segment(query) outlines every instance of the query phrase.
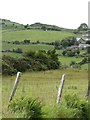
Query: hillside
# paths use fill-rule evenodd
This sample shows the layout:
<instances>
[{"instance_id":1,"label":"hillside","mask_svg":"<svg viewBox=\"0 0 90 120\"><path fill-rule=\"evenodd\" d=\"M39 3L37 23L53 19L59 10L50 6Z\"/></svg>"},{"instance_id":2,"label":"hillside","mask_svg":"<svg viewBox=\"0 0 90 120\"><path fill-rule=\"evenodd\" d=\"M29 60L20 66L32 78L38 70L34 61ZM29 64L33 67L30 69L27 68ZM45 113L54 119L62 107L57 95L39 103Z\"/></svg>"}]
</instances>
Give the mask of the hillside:
<instances>
[{"instance_id":1,"label":"hillside","mask_svg":"<svg viewBox=\"0 0 90 120\"><path fill-rule=\"evenodd\" d=\"M21 30L25 29L23 30L28 29L37 29L41 30L39 29L46 30L52 30L56 31L67 30L71 30L69 29L68 29L60 27L53 25L44 24L40 23L36 23L29 25L30 24L24 25L19 23L13 22L9 20L4 19L0 19L1 23L0 21L0 27L2 24L2 28L3 30L10 29L14 29L19 30L17 29Z\"/></svg>"},{"instance_id":2,"label":"hillside","mask_svg":"<svg viewBox=\"0 0 90 120\"><path fill-rule=\"evenodd\" d=\"M55 41L64 39L65 37L74 36L75 36L75 34L71 32L65 31L48 31L38 30L34 29L36 30L16 30L8 31L10 30L4 31L3 32L2 36L3 34L3 41L14 41L19 40L17 41L22 41L26 39L27 39L33 42L38 42L36 41L43 42L54 42Z\"/></svg>"},{"instance_id":3,"label":"hillside","mask_svg":"<svg viewBox=\"0 0 90 120\"><path fill-rule=\"evenodd\" d=\"M13 22L9 20L4 19L0 19L1 23L0 21L0 27L2 24L2 29L5 30L12 29L10 30L15 29L24 29L24 25L22 24L18 24L20 23Z\"/></svg>"},{"instance_id":4,"label":"hillside","mask_svg":"<svg viewBox=\"0 0 90 120\"><path fill-rule=\"evenodd\" d=\"M75 30L63 28L53 25L44 24L40 23L36 23L29 25L30 24L24 25L19 23L13 22L9 20L4 19L0 19L0 21L3 21L1 22L0 23L0 27L2 24L2 29L3 41L17 41L15 40L21 41L27 39L28 39L33 42L35 41L36 43L36 41L45 42L51 42L64 39L66 37L73 36L77 36L81 34L76 31L78 30Z\"/></svg>"}]
</instances>

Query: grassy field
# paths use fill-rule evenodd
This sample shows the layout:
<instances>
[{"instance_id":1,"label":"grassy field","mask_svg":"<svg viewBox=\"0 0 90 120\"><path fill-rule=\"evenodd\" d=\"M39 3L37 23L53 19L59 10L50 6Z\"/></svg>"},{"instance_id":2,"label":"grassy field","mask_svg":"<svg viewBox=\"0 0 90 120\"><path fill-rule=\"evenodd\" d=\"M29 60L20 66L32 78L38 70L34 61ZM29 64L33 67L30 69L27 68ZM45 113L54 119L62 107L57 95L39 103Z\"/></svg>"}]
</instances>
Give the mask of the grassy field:
<instances>
[{"instance_id":1,"label":"grassy field","mask_svg":"<svg viewBox=\"0 0 90 120\"><path fill-rule=\"evenodd\" d=\"M6 31L2 32L3 39L1 40L6 41L16 41L17 40L22 41L26 39L28 39L34 42L38 41L43 42L52 42L58 40L62 40L63 38L71 36L75 36L76 35L70 32L64 31L50 31L36 30L20 30L18 31Z\"/></svg>"},{"instance_id":2,"label":"grassy field","mask_svg":"<svg viewBox=\"0 0 90 120\"><path fill-rule=\"evenodd\" d=\"M66 75L66 78L64 87L63 91L62 100L62 102L64 98L63 98L65 94L72 93L70 94L75 93L81 97L82 98L84 98L87 92L88 78L88 72L85 70L65 69L67 70L55 70L40 72L30 72L22 73L20 81L16 92L14 98L18 98L18 97L23 95L23 96L27 95L32 97L33 98L37 98L41 100L44 104L45 106L44 108L47 112L47 118L53 118L54 116L54 111L53 113L54 107L54 106L56 103L57 96L59 84L60 84L60 80L63 73L67 74ZM3 117L6 118L13 117L13 118L18 116L10 113L7 108L8 104L8 101L14 82L16 76L3 76L2 88L2 92L3 96L2 95L3 105Z\"/></svg>"},{"instance_id":3,"label":"grassy field","mask_svg":"<svg viewBox=\"0 0 90 120\"><path fill-rule=\"evenodd\" d=\"M19 45L9 44L5 43L2 45L2 49L5 50L11 50L15 49L20 48L24 51L23 52L30 50L34 51L43 50L49 50L54 49L54 46L50 45L40 44L32 44L24 45L26 44Z\"/></svg>"},{"instance_id":4,"label":"grassy field","mask_svg":"<svg viewBox=\"0 0 90 120\"><path fill-rule=\"evenodd\" d=\"M78 57L77 59L77 57L73 57L63 56L59 56L59 60L60 60L62 64L70 65L71 60L72 61L75 61L76 63L80 62L83 58L82 57Z\"/></svg>"},{"instance_id":5,"label":"grassy field","mask_svg":"<svg viewBox=\"0 0 90 120\"><path fill-rule=\"evenodd\" d=\"M41 50L45 50L45 51L54 49L54 46L50 45L40 44L31 44L27 45L21 44L23 45L17 45L4 43L2 46L2 49L5 50L11 50L15 49L15 50L19 48L23 50L22 51L23 53L29 50L36 51ZM11 56L17 58L18 57L22 57L22 54L18 53L10 52L3 52L2 55L6 55Z\"/></svg>"}]
</instances>

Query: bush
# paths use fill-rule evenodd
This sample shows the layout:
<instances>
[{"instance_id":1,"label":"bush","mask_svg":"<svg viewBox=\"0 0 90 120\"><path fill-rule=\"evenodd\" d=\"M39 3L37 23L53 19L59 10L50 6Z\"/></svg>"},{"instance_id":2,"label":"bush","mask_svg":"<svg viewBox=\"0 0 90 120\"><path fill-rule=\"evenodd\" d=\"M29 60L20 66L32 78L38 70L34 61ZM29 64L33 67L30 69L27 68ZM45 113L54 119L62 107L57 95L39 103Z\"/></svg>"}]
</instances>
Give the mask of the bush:
<instances>
[{"instance_id":1,"label":"bush","mask_svg":"<svg viewBox=\"0 0 90 120\"><path fill-rule=\"evenodd\" d=\"M9 67L21 72L25 72L27 70L31 70L38 71L52 69L58 69L60 65L60 63L58 59L58 55L57 55L55 50L51 50L53 51L46 51L48 52L44 51L36 51L38 52L32 51L28 51L24 53L22 58L15 59L15 58L8 56L4 56L3 55L2 60L6 65L10 65L6 67L3 67L3 71L7 70L6 71L11 73L11 74L15 72L12 72L14 71L10 72L11 70L10 71ZM18 49L19 51L17 52L20 52L20 49ZM5 73L4 71L3 73Z\"/></svg>"},{"instance_id":2,"label":"bush","mask_svg":"<svg viewBox=\"0 0 90 120\"><path fill-rule=\"evenodd\" d=\"M76 118L85 118L83 119L88 120L88 114L89 116L88 111L88 103L85 99L81 100L76 94L72 94L72 95L69 94L65 96L66 108L69 109L67 108L72 109L73 113L73 117Z\"/></svg>"},{"instance_id":3,"label":"bush","mask_svg":"<svg viewBox=\"0 0 90 120\"><path fill-rule=\"evenodd\" d=\"M65 101L63 102L62 100L62 102L58 107L57 117L60 118L72 118L76 119L79 118L80 120L84 119L82 120L89 120L89 109L90 105L89 104L86 100L87 99L82 99L82 100L75 94L69 94L65 95L64 99L65 97Z\"/></svg>"},{"instance_id":4,"label":"bush","mask_svg":"<svg viewBox=\"0 0 90 120\"><path fill-rule=\"evenodd\" d=\"M13 67L8 64L4 62L2 62L2 74L7 75L12 75L16 73L17 71L17 70L13 68Z\"/></svg>"},{"instance_id":5,"label":"bush","mask_svg":"<svg viewBox=\"0 0 90 120\"><path fill-rule=\"evenodd\" d=\"M32 99L29 97L20 97L19 99L15 99L10 102L9 106L9 110L13 113L15 113L19 115L19 117L26 118L29 120L33 118L39 118L39 119L43 117L44 113L42 109L43 105L42 105L41 101L40 101L37 99Z\"/></svg>"},{"instance_id":6,"label":"bush","mask_svg":"<svg viewBox=\"0 0 90 120\"><path fill-rule=\"evenodd\" d=\"M70 63L70 67L71 66L76 64L76 62L72 60Z\"/></svg>"},{"instance_id":7,"label":"bush","mask_svg":"<svg viewBox=\"0 0 90 120\"><path fill-rule=\"evenodd\" d=\"M86 57L85 56L79 64L82 65L87 63L88 62L88 58Z\"/></svg>"}]
</instances>

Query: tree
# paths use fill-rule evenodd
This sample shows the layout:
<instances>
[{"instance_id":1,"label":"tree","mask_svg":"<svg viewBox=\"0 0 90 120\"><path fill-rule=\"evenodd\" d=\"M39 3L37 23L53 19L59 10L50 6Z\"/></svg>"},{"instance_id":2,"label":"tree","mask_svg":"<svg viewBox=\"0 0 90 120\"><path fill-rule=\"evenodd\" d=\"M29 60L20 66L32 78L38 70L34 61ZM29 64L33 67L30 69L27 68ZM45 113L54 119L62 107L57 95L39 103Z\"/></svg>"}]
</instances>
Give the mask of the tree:
<instances>
[{"instance_id":1,"label":"tree","mask_svg":"<svg viewBox=\"0 0 90 120\"><path fill-rule=\"evenodd\" d=\"M19 44L21 43L17 40L12 43L14 44Z\"/></svg>"},{"instance_id":2,"label":"tree","mask_svg":"<svg viewBox=\"0 0 90 120\"><path fill-rule=\"evenodd\" d=\"M85 56L85 59L84 57L80 63L82 66L82 64L86 64L88 61L88 60Z\"/></svg>"},{"instance_id":3,"label":"tree","mask_svg":"<svg viewBox=\"0 0 90 120\"><path fill-rule=\"evenodd\" d=\"M80 53L80 50L78 49L77 48L76 52L79 56Z\"/></svg>"},{"instance_id":4,"label":"tree","mask_svg":"<svg viewBox=\"0 0 90 120\"><path fill-rule=\"evenodd\" d=\"M62 54L64 57L67 53L67 50L65 50L67 49L63 50Z\"/></svg>"},{"instance_id":5,"label":"tree","mask_svg":"<svg viewBox=\"0 0 90 120\"><path fill-rule=\"evenodd\" d=\"M67 55L70 57L76 56L75 55L75 51L71 51L73 50L69 51L71 50L67 51Z\"/></svg>"},{"instance_id":6,"label":"tree","mask_svg":"<svg viewBox=\"0 0 90 120\"><path fill-rule=\"evenodd\" d=\"M75 61L71 61L70 64L70 66L75 65L77 63Z\"/></svg>"},{"instance_id":7,"label":"tree","mask_svg":"<svg viewBox=\"0 0 90 120\"><path fill-rule=\"evenodd\" d=\"M35 51L30 51L32 50L26 52L22 55L25 57L31 58L35 58Z\"/></svg>"},{"instance_id":8,"label":"tree","mask_svg":"<svg viewBox=\"0 0 90 120\"><path fill-rule=\"evenodd\" d=\"M90 54L90 47L88 47L87 50L87 54Z\"/></svg>"},{"instance_id":9,"label":"tree","mask_svg":"<svg viewBox=\"0 0 90 120\"><path fill-rule=\"evenodd\" d=\"M30 40L24 40L24 44L30 44Z\"/></svg>"},{"instance_id":10,"label":"tree","mask_svg":"<svg viewBox=\"0 0 90 120\"><path fill-rule=\"evenodd\" d=\"M64 48L74 45L78 45L78 43L75 37L66 37L68 38L64 38L61 42L61 44Z\"/></svg>"},{"instance_id":11,"label":"tree","mask_svg":"<svg viewBox=\"0 0 90 120\"><path fill-rule=\"evenodd\" d=\"M45 32L47 30L46 26L42 26L41 29L43 29Z\"/></svg>"},{"instance_id":12,"label":"tree","mask_svg":"<svg viewBox=\"0 0 90 120\"><path fill-rule=\"evenodd\" d=\"M18 48L14 51L17 53L23 53L23 52L21 48Z\"/></svg>"},{"instance_id":13,"label":"tree","mask_svg":"<svg viewBox=\"0 0 90 120\"><path fill-rule=\"evenodd\" d=\"M55 49L59 49L60 47L59 46L61 45L60 41L56 41L54 42L55 48Z\"/></svg>"},{"instance_id":14,"label":"tree","mask_svg":"<svg viewBox=\"0 0 90 120\"><path fill-rule=\"evenodd\" d=\"M28 24L23 27L26 29L27 29L29 25Z\"/></svg>"},{"instance_id":15,"label":"tree","mask_svg":"<svg viewBox=\"0 0 90 120\"><path fill-rule=\"evenodd\" d=\"M87 30L88 29L88 25L86 23L82 23L78 28L80 30Z\"/></svg>"}]
</instances>

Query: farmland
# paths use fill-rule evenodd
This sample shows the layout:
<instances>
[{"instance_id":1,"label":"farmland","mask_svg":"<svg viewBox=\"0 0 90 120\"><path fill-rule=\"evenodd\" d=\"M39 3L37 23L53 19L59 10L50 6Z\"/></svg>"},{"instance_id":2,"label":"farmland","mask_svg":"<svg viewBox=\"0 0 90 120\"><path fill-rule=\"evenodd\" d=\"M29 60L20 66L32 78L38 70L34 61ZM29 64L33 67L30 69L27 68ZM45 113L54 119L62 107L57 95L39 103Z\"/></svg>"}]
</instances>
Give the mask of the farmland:
<instances>
[{"instance_id":1,"label":"farmland","mask_svg":"<svg viewBox=\"0 0 90 120\"><path fill-rule=\"evenodd\" d=\"M55 48L51 45L52 46L48 45L40 45L42 44L35 45L29 44L31 45L18 45L10 44L6 44L4 43L2 47L3 47L4 50L8 50L9 49L13 50L14 49L20 48L24 51L23 52L30 50L34 51L43 50L48 50L53 49Z\"/></svg>"},{"instance_id":2,"label":"farmland","mask_svg":"<svg viewBox=\"0 0 90 120\"><path fill-rule=\"evenodd\" d=\"M86 49L78 51L81 53L77 54L76 52L74 56L69 56L68 54L62 55L63 51L68 48L63 48L63 47L59 49L55 48L55 42L57 41L61 42L62 40L70 37L74 38L75 37L79 37L86 31L70 30L66 29L55 26L38 23L26 26L18 23L12 22L8 20L3 20L2 35L2 51L0 51L0 54L8 56L9 57L2 57L4 58L3 62L4 68L5 66L4 72L11 70L12 74L3 74L2 79L2 113L3 118L16 118L23 117L19 114L17 113L13 114L8 108L8 102L11 91L16 77L16 71L17 73L19 66L21 71L25 69L25 71L22 71L20 81L17 88L14 98L18 98L21 96L28 96L34 99L39 99L44 105L43 109L45 113L44 119L45 118L62 118L66 117L70 118L74 117L72 112L68 112L69 109L64 106L61 106L65 109L63 111L63 109L59 112L60 116L57 115L58 107L57 103L56 103L58 91L59 86L61 78L63 74L66 74L64 87L62 95L62 100L60 105L64 103L65 106L65 95L69 94L73 95L73 93L77 94L78 95L80 100L86 99L85 95L86 96L88 85L88 70L87 55L87 51ZM72 67L71 62L73 63L74 61L74 67ZM25 40L30 42L25 44ZM17 52L18 48L21 51ZM83 59L85 63L82 63ZM71 107L70 110L72 111Z\"/></svg>"},{"instance_id":3,"label":"farmland","mask_svg":"<svg viewBox=\"0 0 90 120\"><path fill-rule=\"evenodd\" d=\"M17 40L21 41L27 39L31 40L33 42L38 42L36 41L43 42L53 42L57 40L61 40L66 37L73 36L74 34L70 32L64 31L58 31L60 32L56 31L50 31L36 30L22 30L16 31L17 30L13 31L4 31L2 34L3 38L1 39L4 41L13 41Z\"/></svg>"},{"instance_id":4,"label":"farmland","mask_svg":"<svg viewBox=\"0 0 90 120\"><path fill-rule=\"evenodd\" d=\"M62 102L64 98L63 98L65 94L71 93L72 94L73 92L80 96L80 98L84 98L86 94L87 90L88 80L88 72L85 70L73 70L67 69L65 70L54 70L42 72L30 72L22 73L18 87L16 92L14 98L18 98L21 95L25 96L26 95L31 96L33 98L38 98L45 104L45 108L43 109L47 109L48 113L47 118L52 118L57 116L53 116L55 111L54 110L54 106L56 105L56 101L57 97L58 89L60 83L60 79L63 73L67 74L66 75L65 86L63 91ZM10 94L11 91L14 83L15 77L16 76L6 76L8 77L3 76L2 88L3 98L3 117L15 117L18 115L14 115L10 113L7 109L8 101ZM63 115L62 117L64 117Z\"/></svg>"}]
</instances>

